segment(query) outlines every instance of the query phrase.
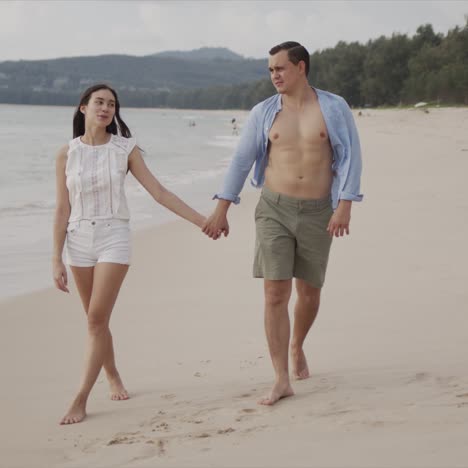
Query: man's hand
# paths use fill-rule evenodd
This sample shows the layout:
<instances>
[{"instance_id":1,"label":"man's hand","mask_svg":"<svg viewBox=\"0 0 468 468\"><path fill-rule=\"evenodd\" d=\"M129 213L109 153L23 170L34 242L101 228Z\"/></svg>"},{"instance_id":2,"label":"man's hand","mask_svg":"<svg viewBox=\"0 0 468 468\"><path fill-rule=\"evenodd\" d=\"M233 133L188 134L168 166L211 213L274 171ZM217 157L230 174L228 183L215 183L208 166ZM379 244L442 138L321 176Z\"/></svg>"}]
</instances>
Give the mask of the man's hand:
<instances>
[{"instance_id":1,"label":"man's hand","mask_svg":"<svg viewBox=\"0 0 468 468\"><path fill-rule=\"evenodd\" d=\"M223 232L225 237L227 237L229 233L229 225L227 219L226 214L215 210L213 214L206 220L201 230L209 237L214 240L218 239Z\"/></svg>"},{"instance_id":2,"label":"man's hand","mask_svg":"<svg viewBox=\"0 0 468 468\"><path fill-rule=\"evenodd\" d=\"M340 200L339 204L337 208L332 216L328 225L327 230L331 236L340 237L345 234L349 235L349 227L351 215L351 206L352 202L347 200Z\"/></svg>"}]
</instances>

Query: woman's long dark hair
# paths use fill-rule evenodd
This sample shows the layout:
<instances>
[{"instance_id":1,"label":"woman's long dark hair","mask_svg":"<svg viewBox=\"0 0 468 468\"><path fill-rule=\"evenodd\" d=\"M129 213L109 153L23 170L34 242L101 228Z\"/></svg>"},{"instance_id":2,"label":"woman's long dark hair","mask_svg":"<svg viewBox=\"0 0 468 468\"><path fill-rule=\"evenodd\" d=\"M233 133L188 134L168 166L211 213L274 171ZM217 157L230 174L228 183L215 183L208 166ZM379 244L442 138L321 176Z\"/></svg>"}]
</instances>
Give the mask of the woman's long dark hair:
<instances>
[{"instance_id":1,"label":"woman's long dark hair","mask_svg":"<svg viewBox=\"0 0 468 468\"><path fill-rule=\"evenodd\" d=\"M73 119L73 138L76 138L85 134L85 115L80 111L80 107L88 104L92 94L95 92L103 89L108 90L114 95L115 101L115 113L113 121L105 128L107 132L117 135L119 134L127 138L131 138L131 133L128 127L120 116L120 103L116 91L107 84L97 84L90 87L84 91L80 99L79 105L75 111Z\"/></svg>"}]
</instances>

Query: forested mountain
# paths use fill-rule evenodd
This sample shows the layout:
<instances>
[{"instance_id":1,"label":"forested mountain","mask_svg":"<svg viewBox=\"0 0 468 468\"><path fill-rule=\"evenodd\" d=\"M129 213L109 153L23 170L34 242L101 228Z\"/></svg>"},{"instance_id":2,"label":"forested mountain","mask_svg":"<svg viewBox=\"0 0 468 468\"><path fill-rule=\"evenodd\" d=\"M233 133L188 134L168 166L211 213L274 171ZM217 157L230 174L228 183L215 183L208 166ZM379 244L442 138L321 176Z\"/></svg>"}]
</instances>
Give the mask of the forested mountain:
<instances>
[{"instance_id":1,"label":"forested mountain","mask_svg":"<svg viewBox=\"0 0 468 468\"><path fill-rule=\"evenodd\" d=\"M189 52L170 52L144 57L121 56L115 55L36 61L0 62L0 102L7 103L75 105L81 91L92 83L106 81L116 88L124 105L139 107L203 108L207 109L248 108L276 92L268 79L267 60L245 59L224 48L207 48ZM420 26L414 36L395 34L388 38L383 36L363 44L340 42L333 48L312 52L309 81L315 86L341 95L353 106L411 105L419 101L428 101L443 104L468 104L468 16L465 26L452 29L445 34L435 33L430 24Z\"/></svg>"},{"instance_id":2,"label":"forested mountain","mask_svg":"<svg viewBox=\"0 0 468 468\"><path fill-rule=\"evenodd\" d=\"M246 59L244 57L226 48L203 47L203 48L190 51L167 51L154 54L152 56L165 57L170 57L192 61L230 60L241 61Z\"/></svg>"},{"instance_id":3,"label":"forested mountain","mask_svg":"<svg viewBox=\"0 0 468 468\"><path fill-rule=\"evenodd\" d=\"M95 82L110 82L117 90L127 93L177 93L184 89L194 89L256 81L264 77L267 67L267 60L246 59L226 49L209 48L188 52L172 52L141 57L122 55L110 55L30 61L9 61L0 63L0 102L24 102L62 104L69 103L70 99L74 102L80 91Z\"/></svg>"}]
</instances>

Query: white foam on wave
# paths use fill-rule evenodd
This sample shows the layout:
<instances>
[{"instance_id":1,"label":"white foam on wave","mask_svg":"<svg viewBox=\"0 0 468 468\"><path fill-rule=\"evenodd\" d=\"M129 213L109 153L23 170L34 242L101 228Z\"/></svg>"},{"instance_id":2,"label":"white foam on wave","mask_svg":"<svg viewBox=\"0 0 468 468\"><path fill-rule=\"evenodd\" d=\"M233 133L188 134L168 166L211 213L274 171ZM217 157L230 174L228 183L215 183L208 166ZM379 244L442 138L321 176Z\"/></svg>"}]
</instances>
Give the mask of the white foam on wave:
<instances>
[{"instance_id":1,"label":"white foam on wave","mask_svg":"<svg viewBox=\"0 0 468 468\"><path fill-rule=\"evenodd\" d=\"M163 184L168 186L175 185L187 185L192 184L208 179L213 179L217 177L223 173L223 168L214 168L216 169L200 170L190 170L185 172L181 174L173 175L161 175L159 178Z\"/></svg>"},{"instance_id":2,"label":"white foam on wave","mask_svg":"<svg viewBox=\"0 0 468 468\"><path fill-rule=\"evenodd\" d=\"M183 115L181 118L185 120L202 120L206 118L202 115Z\"/></svg>"},{"instance_id":3,"label":"white foam on wave","mask_svg":"<svg viewBox=\"0 0 468 468\"><path fill-rule=\"evenodd\" d=\"M27 213L34 213L53 210L55 207L55 200L46 200L42 201L21 203L10 201L8 206L0 206L0 214L13 215L23 216Z\"/></svg>"},{"instance_id":4,"label":"white foam on wave","mask_svg":"<svg viewBox=\"0 0 468 468\"><path fill-rule=\"evenodd\" d=\"M218 136L215 136L214 139L208 141L208 145L213 146L228 148L234 149L237 145L239 140L239 137L234 135L230 136L226 135L222 135Z\"/></svg>"}]
</instances>

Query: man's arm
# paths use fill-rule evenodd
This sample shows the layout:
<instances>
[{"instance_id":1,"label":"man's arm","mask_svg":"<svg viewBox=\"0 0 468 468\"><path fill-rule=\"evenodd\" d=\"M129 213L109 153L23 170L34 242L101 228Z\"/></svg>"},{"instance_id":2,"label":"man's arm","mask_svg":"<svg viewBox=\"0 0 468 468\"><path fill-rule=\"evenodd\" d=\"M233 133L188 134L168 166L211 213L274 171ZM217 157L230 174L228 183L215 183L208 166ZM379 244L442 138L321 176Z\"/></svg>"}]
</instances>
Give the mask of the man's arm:
<instances>
[{"instance_id":1,"label":"man's arm","mask_svg":"<svg viewBox=\"0 0 468 468\"><path fill-rule=\"evenodd\" d=\"M360 181L362 170L362 161L359 137L351 110L343 99L343 112L349 134L351 148L349 156L350 160L348 174L342 190L339 196L340 200L336 209L330 220L327 230L331 236L341 237L345 234L349 234L349 227L351 216L351 207L353 201L361 201L363 196L360 192Z\"/></svg>"},{"instance_id":2,"label":"man's arm","mask_svg":"<svg viewBox=\"0 0 468 468\"><path fill-rule=\"evenodd\" d=\"M213 197L218 200L216 208L212 214L205 223L202 229L204 233L214 240L218 239L223 232L225 237L229 234L229 225L227 219L227 213L232 203L237 204L240 202L239 194L244 186L247 177L256 159L258 144L258 125L257 121L259 113L259 109L256 105L250 113L242 132L240 140L237 148L224 179L222 190Z\"/></svg>"}]
</instances>

